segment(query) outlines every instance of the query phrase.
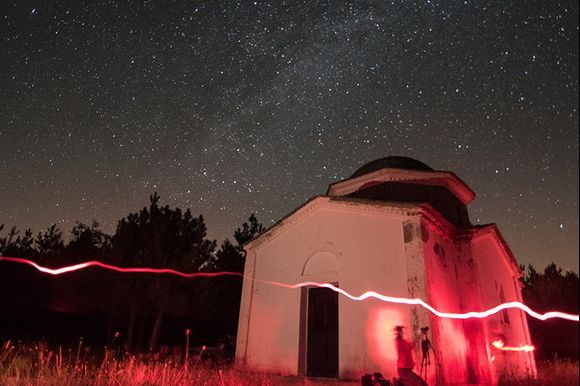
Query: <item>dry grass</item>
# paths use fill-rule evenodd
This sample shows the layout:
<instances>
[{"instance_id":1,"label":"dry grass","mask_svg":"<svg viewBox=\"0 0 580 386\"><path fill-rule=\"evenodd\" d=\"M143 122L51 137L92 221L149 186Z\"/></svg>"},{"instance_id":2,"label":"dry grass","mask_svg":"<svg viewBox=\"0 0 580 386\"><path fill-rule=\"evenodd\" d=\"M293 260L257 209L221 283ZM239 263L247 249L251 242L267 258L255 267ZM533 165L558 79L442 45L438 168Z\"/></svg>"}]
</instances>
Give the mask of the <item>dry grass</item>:
<instances>
[{"instance_id":1,"label":"dry grass","mask_svg":"<svg viewBox=\"0 0 580 386\"><path fill-rule=\"evenodd\" d=\"M500 382L501 385L518 386L528 385L533 386L547 385L560 386L564 386L579 385L579 361L562 360L554 359L556 360L544 361L539 361L537 364L538 375L536 379L505 380Z\"/></svg>"},{"instance_id":2,"label":"dry grass","mask_svg":"<svg viewBox=\"0 0 580 386\"><path fill-rule=\"evenodd\" d=\"M229 366L218 366L214 363L204 365L194 356L186 366L181 356L169 356L161 360L145 356L141 357L129 356L120 360L112 358L112 353L106 351L100 354L94 354L81 344L72 349L50 348L45 343L27 344L20 343L14 344L9 341L0 347L0 384L8 386L25 385L56 385L69 386L134 385L161 386L186 385L215 385L219 386L232 385L342 385L350 382L314 380L297 377L284 377L263 373L249 372ZM578 385L578 362L555 360L538 363L538 379L531 379L502 381L501 385Z\"/></svg>"},{"instance_id":3,"label":"dry grass","mask_svg":"<svg viewBox=\"0 0 580 386\"><path fill-rule=\"evenodd\" d=\"M80 342L78 346L70 349L51 348L45 343L26 344L19 342L14 344L8 340L0 349L0 385L12 386L21 385L50 385L69 386L92 385L96 386L107 385L140 385L155 386L192 385L208 386L243 385L260 385L264 386L277 385L341 385L345 382L331 381L314 381L297 377L282 377L270 374L246 371L224 364L219 366L214 362L203 364L194 356L185 366L183 357L178 355L168 356L162 359L148 356L127 356L123 359L114 359L111 351L105 351L100 354L94 354Z\"/></svg>"},{"instance_id":4,"label":"dry grass","mask_svg":"<svg viewBox=\"0 0 580 386\"><path fill-rule=\"evenodd\" d=\"M194 357L186 367L181 358L177 357L166 358L162 361L143 357L128 356L120 360L113 358L110 351L106 351L100 355L92 355L90 351L80 345L76 348L67 350L61 348L51 349L45 344L39 343L31 345L21 344L13 344L9 341L2 346L0 353L0 385L60 385L64 386L83 385L149 385L153 386L190 385L273 385L272 377L266 374L237 371L228 366L218 367L213 363L206 365L200 363Z\"/></svg>"}]
</instances>

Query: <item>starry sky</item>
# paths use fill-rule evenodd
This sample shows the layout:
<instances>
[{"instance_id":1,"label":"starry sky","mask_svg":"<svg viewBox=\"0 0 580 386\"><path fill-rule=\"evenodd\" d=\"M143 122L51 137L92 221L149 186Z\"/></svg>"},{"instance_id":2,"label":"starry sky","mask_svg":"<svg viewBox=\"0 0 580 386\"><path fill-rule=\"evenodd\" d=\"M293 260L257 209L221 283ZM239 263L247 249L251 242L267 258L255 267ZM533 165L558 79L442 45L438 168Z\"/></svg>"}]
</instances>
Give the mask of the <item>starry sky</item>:
<instances>
[{"instance_id":1,"label":"starry sky","mask_svg":"<svg viewBox=\"0 0 580 386\"><path fill-rule=\"evenodd\" d=\"M267 227L316 194L325 194L328 184L349 177L357 168L371 160L391 155L410 156L438 169L453 171L478 193L470 209L473 224L497 223L520 263L531 263L542 269L551 261L578 272L579 29L577 0L561 1L318 1L23 1L0 2L0 224L39 231L56 222L67 234L76 221L99 221L106 232L113 233L118 219L145 206L154 190L160 193L163 203L204 214L211 238L223 240L253 212Z\"/></svg>"}]
</instances>

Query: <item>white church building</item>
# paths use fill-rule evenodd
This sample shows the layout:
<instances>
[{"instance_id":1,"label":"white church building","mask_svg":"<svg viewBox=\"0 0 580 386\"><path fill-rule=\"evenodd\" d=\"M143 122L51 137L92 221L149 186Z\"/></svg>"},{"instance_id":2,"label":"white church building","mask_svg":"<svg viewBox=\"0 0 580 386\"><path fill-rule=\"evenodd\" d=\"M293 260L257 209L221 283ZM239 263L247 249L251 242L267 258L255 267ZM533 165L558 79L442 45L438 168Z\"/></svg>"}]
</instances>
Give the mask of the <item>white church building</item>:
<instances>
[{"instance_id":1,"label":"white church building","mask_svg":"<svg viewBox=\"0 0 580 386\"><path fill-rule=\"evenodd\" d=\"M292 284L307 282L330 283L354 296L370 291L403 298L420 298L439 311L461 313L486 310L506 301L522 301L519 279L521 273L514 257L495 224L474 227L469 220L467 207L475 197L475 193L453 172L435 170L416 160L404 157L387 157L365 164L349 178L330 185L326 195L314 197L244 246L247 252L236 348L236 364L251 369L287 375L301 375L345 379L359 379L362 374L379 371L387 378L396 376L396 357L393 328L397 325L406 326L406 339L420 339L419 329L426 327L433 349L425 377L430 384L476 383L491 384L508 375L534 376L536 371L533 352L500 350L491 343L500 340L507 346L531 345L526 316L520 310L510 309L482 319L457 319L439 318L420 306L390 303L374 299L355 301L330 289L311 286L294 289L273 285L264 281ZM418 374L422 360L421 343L414 354Z\"/></svg>"}]
</instances>

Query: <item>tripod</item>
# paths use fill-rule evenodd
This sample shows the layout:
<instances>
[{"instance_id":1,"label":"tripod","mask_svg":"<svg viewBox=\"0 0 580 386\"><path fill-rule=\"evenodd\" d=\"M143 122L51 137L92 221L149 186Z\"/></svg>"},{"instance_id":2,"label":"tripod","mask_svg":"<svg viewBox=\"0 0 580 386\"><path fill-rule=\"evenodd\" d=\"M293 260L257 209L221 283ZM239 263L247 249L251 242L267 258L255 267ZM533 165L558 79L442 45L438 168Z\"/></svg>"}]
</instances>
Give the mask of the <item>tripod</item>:
<instances>
[{"instance_id":1,"label":"tripod","mask_svg":"<svg viewBox=\"0 0 580 386\"><path fill-rule=\"evenodd\" d=\"M440 362L438 357L431 343L427 334L427 330L422 330L423 336L421 343L422 356L420 372L420 377L426 380L427 378L429 368L431 364L431 354L432 352L435 360L436 368L435 366L436 383L439 384L439 372Z\"/></svg>"}]
</instances>

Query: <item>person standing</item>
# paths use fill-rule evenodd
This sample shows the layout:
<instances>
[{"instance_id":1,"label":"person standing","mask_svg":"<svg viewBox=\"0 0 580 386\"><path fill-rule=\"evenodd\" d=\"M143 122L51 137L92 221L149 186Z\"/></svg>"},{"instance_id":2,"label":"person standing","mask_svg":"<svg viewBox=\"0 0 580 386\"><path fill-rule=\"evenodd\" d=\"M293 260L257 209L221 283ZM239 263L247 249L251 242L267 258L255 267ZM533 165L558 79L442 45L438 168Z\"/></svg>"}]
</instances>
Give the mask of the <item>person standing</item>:
<instances>
[{"instance_id":1,"label":"person standing","mask_svg":"<svg viewBox=\"0 0 580 386\"><path fill-rule=\"evenodd\" d=\"M396 334L395 340L395 344L397 355L397 371L400 383L404 386L427 386L427 384L420 376L413 372L413 370L415 363L413 359L413 350L415 346L415 343L404 339L404 335L403 326L396 326L394 330Z\"/></svg>"}]
</instances>

